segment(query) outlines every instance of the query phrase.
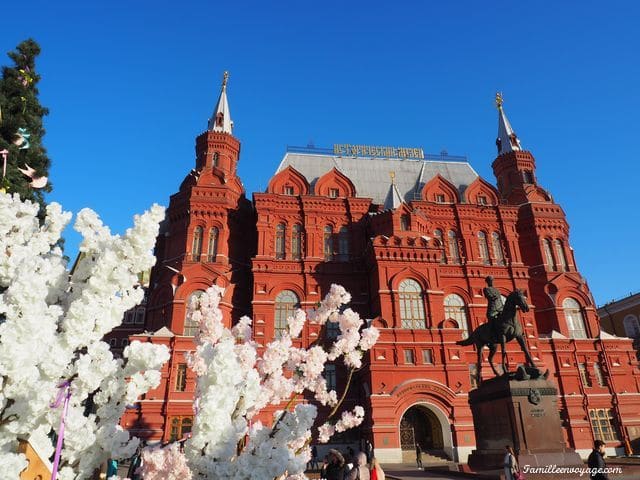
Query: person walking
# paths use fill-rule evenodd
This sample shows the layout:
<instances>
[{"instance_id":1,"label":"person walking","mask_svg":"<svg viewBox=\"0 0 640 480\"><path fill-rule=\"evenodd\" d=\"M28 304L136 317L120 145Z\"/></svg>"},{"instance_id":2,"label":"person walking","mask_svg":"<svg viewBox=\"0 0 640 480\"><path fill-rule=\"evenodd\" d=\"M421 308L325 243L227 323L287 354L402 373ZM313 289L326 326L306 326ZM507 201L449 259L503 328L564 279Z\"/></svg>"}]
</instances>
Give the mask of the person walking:
<instances>
[{"instance_id":1,"label":"person walking","mask_svg":"<svg viewBox=\"0 0 640 480\"><path fill-rule=\"evenodd\" d=\"M345 470L344 466L345 464L343 455L338 451L332 448L329 452L329 462L327 466L325 474L327 480L345 480Z\"/></svg>"},{"instance_id":2,"label":"person walking","mask_svg":"<svg viewBox=\"0 0 640 480\"><path fill-rule=\"evenodd\" d=\"M370 480L370 473L367 467L366 455L364 452L360 452L355 455L354 462L354 466L346 478L346 480Z\"/></svg>"},{"instance_id":3,"label":"person walking","mask_svg":"<svg viewBox=\"0 0 640 480\"><path fill-rule=\"evenodd\" d=\"M420 470L421 469L423 468L422 461L422 450L419 444L420 443L416 443L416 460L417 466Z\"/></svg>"},{"instance_id":4,"label":"person walking","mask_svg":"<svg viewBox=\"0 0 640 480\"><path fill-rule=\"evenodd\" d=\"M588 458L588 467L591 469L590 474L590 479L595 480L609 480L608 475L603 471L606 467L606 462L604 461L605 451L605 443L600 439L594 441L594 448Z\"/></svg>"},{"instance_id":5,"label":"person walking","mask_svg":"<svg viewBox=\"0 0 640 480\"><path fill-rule=\"evenodd\" d=\"M505 446L506 451L503 464L505 476L505 480L518 480L520 471L515 452L511 446L509 445Z\"/></svg>"},{"instance_id":6,"label":"person walking","mask_svg":"<svg viewBox=\"0 0 640 480\"><path fill-rule=\"evenodd\" d=\"M323 459L323 461L322 465L320 469L320 479L325 480L327 479L327 470L329 463L329 456L325 455Z\"/></svg>"},{"instance_id":7,"label":"person walking","mask_svg":"<svg viewBox=\"0 0 640 480\"><path fill-rule=\"evenodd\" d=\"M377 459L374 457L372 457L371 462L371 471L370 480L385 480L385 474Z\"/></svg>"},{"instance_id":8,"label":"person walking","mask_svg":"<svg viewBox=\"0 0 640 480\"><path fill-rule=\"evenodd\" d=\"M313 444L311 451L311 459L308 465L308 469L311 470L318 469L318 455L317 446Z\"/></svg>"}]
</instances>

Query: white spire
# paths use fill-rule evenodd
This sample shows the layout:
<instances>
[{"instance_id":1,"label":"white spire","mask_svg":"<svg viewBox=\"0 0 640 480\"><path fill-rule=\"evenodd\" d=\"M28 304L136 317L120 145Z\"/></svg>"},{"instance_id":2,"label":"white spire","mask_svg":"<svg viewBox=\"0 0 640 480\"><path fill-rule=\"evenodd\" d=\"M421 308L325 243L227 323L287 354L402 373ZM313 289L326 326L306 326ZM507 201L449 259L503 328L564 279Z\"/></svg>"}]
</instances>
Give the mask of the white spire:
<instances>
[{"instance_id":1,"label":"white spire","mask_svg":"<svg viewBox=\"0 0 640 480\"><path fill-rule=\"evenodd\" d=\"M498 119L498 136L496 140L496 144L498 151L498 155L499 155L509 152L522 150L519 139L513 130L507 118L502 106L503 104L503 98L501 93L496 93L496 105L499 114Z\"/></svg>"},{"instance_id":2,"label":"white spire","mask_svg":"<svg viewBox=\"0 0 640 480\"><path fill-rule=\"evenodd\" d=\"M229 73L225 70L223 77L221 92L215 109L212 116L208 122L208 130L232 134L233 123L230 116L229 106L227 100L226 89Z\"/></svg>"},{"instance_id":3,"label":"white spire","mask_svg":"<svg viewBox=\"0 0 640 480\"><path fill-rule=\"evenodd\" d=\"M404 201L395 183L395 172L389 172L391 180L390 188L385 199L384 209L395 209L399 207Z\"/></svg>"}]
</instances>

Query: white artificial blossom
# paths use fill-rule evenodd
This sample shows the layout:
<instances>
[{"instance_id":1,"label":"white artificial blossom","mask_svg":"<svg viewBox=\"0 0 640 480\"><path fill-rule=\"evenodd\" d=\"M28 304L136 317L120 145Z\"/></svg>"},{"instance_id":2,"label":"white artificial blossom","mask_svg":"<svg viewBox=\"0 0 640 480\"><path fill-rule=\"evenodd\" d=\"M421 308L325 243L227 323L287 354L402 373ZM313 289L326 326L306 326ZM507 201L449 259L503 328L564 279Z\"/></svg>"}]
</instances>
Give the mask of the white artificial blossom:
<instances>
[{"instance_id":1,"label":"white artificial blossom","mask_svg":"<svg viewBox=\"0 0 640 480\"><path fill-rule=\"evenodd\" d=\"M178 448L152 449L145 454L142 471L144 480L160 478L185 478L217 480L262 480L286 478L292 480L305 479L304 470L311 457L310 441L317 414L316 406L302 401L302 393L309 392L319 404L334 407L318 433L322 441L328 441L332 433L359 426L364 417L364 409L358 406L351 412L343 412L338 421L333 418L346 394L346 388L340 401L335 391L328 391L323 374L326 362L340 359L350 370L349 377L361 364L363 353L372 347L379 335L378 330L368 325L352 310L344 307L351 298L344 288L332 284L330 291L310 317L309 322L321 325L324 333L327 321L337 323L341 333L326 350L323 336L307 349L294 347L291 339L299 336L307 319L304 311L298 310L288 322L288 329L263 348L251 339L251 320L244 316L231 330L224 326L222 313L218 306L224 290L214 285L189 306L189 317L201 326L195 338L196 349L188 360L197 377L195 418L191 437L185 441L184 454ZM252 420L266 405L281 405L287 405L276 413L270 426ZM165 472L166 477L159 477L157 472Z\"/></svg>"},{"instance_id":2,"label":"white artificial blossom","mask_svg":"<svg viewBox=\"0 0 640 480\"><path fill-rule=\"evenodd\" d=\"M133 227L122 236L112 235L92 210L84 209L78 215L74 228L84 237L80 247L81 254L72 274L66 269L67 263L58 244L61 233L72 216L55 203L47 206L44 222L38 218L39 205L0 192L0 468L3 478L17 478L27 464L25 456L16 452L19 439L31 437L48 444L47 456L55 450L50 434L58 431L62 408L50 408L63 381L70 382L71 396L67 418L59 476L60 480L89 478L97 467L109 458L128 458L135 452L139 442L118 425L127 405L134 403L139 396L160 383L160 367L170 357L166 347L147 343L134 342L123 351L123 359L114 359L103 337L121 323L124 312L141 302L144 293L138 284L138 274L148 270L155 262L152 250L165 209L155 205L147 213L135 217Z\"/></svg>"}]
</instances>

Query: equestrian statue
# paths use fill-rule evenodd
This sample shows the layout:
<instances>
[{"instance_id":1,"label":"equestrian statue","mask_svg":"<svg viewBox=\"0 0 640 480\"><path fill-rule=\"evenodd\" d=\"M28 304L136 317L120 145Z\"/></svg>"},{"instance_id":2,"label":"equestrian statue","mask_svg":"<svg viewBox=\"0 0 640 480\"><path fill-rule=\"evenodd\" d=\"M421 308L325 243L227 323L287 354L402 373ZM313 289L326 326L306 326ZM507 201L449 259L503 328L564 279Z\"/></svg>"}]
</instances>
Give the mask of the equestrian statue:
<instances>
[{"instance_id":1,"label":"equestrian statue","mask_svg":"<svg viewBox=\"0 0 640 480\"><path fill-rule=\"evenodd\" d=\"M493 285L493 277L489 276L485 279L487 286L482 291L487 300L487 322L480 325L470 334L468 338L457 342L460 346L475 345L477 352L477 375L478 385L482 382L481 372L482 362L482 351L484 346L488 346L490 352L488 361L496 377L501 375L493 364L493 359L499 343L502 351L502 375L508 375L506 363L507 357L504 344L515 339L518 343L525 355L529 368L519 368L515 378L522 380L543 376L547 377L548 371L543 375L537 368L529 352L524 339L524 331L516 316L517 308L524 312L529 312L529 307L522 291L518 289L511 292L503 303L501 294Z\"/></svg>"}]
</instances>

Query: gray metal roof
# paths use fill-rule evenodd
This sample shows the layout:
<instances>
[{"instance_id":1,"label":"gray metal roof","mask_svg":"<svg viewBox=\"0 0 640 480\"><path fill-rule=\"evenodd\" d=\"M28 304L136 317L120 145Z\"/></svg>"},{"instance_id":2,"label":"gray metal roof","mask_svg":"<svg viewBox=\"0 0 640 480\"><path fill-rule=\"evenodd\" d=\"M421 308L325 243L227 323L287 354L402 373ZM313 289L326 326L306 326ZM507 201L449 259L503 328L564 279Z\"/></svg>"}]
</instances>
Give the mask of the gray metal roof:
<instances>
[{"instance_id":1,"label":"gray metal roof","mask_svg":"<svg viewBox=\"0 0 640 480\"><path fill-rule=\"evenodd\" d=\"M356 196L363 198L372 198L374 203L384 205L390 192L391 179L390 172L395 172L394 182L397 189L406 202L419 199L423 186L434 177L439 174L456 186L461 196L468 185L474 181L478 176L469 163L463 162L385 158L341 156L287 152L279 166L276 173L280 172L289 166L293 167L305 177L313 189L317 180L334 167L349 178L353 183L356 189Z\"/></svg>"}]
</instances>

